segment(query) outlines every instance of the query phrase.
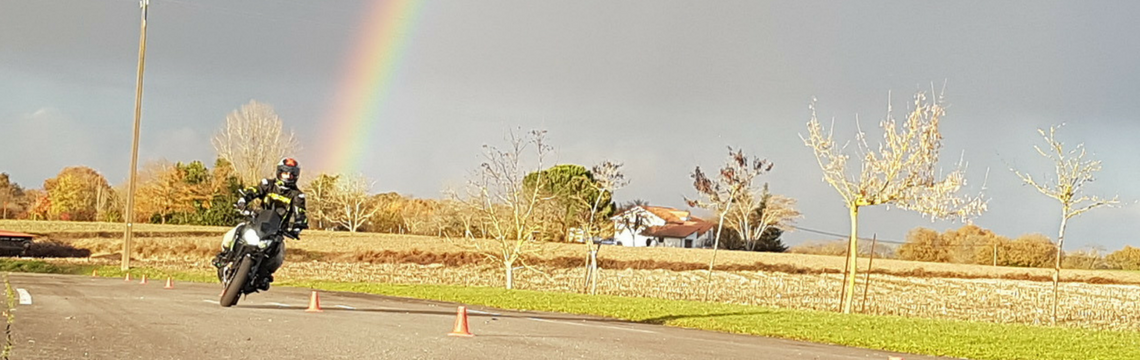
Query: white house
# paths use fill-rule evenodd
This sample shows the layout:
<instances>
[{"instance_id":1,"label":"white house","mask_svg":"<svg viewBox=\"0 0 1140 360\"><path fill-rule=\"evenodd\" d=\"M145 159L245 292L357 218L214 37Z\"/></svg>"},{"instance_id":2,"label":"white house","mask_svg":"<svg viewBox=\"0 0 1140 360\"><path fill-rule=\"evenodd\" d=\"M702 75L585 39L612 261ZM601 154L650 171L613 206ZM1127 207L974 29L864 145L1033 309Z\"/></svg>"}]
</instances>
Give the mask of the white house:
<instances>
[{"instance_id":1,"label":"white house","mask_svg":"<svg viewBox=\"0 0 1140 360\"><path fill-rule=\"evenodd\" d=\"M673 208L652 206L636 206L616 215L611 218L615 225L615 244L626 246L644 247L649 246L657 246L691 248L705 247L713 241L715 224L692 216L689 211L679 210Z\"/></svg>"}]
</instances>

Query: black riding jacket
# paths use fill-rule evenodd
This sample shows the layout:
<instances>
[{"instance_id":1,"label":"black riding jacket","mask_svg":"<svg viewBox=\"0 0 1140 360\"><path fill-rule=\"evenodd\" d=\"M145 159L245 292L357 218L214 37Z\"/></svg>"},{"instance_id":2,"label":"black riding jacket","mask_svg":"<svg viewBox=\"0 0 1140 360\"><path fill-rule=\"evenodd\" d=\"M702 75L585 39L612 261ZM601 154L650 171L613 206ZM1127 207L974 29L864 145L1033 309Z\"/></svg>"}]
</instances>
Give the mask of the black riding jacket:
<instances>
[{"instance_id":1,"label":"black riding jacket","mask_svg":"<svg viewBox=\"0 0 1140 360\"><path fill-rule=\"evenodd\" d=\"M284 219L286 224L291 224L290 228L301 229L308 229L308 223L305 196L303 192L294 186L289 186L278 180L264 178L258 186L246 188L243 198L247 202L260 198L262 202L261 208L276 211Z\"/></svg>"}]
</instances>

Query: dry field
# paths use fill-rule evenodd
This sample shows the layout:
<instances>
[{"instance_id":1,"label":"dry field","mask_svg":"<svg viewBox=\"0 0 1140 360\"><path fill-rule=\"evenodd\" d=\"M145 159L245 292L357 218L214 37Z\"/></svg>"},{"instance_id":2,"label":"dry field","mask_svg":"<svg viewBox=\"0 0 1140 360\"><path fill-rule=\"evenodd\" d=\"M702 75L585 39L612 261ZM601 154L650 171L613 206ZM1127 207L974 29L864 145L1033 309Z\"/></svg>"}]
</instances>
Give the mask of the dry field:
<instances>
[{"instance_id":1,"label":"dry field","mask_svg":"<svg viewBox=\"0 0 1140 360\"><path fill-rule=\"evenodd\" d=\"M125 226L121 223L82 222L58 221L0 220L0 229L31 234L64 234L87 233L117 233L118 238L122 236ZM221 227L177 225L166 225L139 223L134 225L134 233L202 233L211 232L224 233L228 228Z\"/></svg>"},{"instance_id":2,"label":"dry field","mask_svg":"<svg viewBox=\"0 0 1140 360\"><path fill-rule=\"evenodd\" d=\"M866 303L857 300L856 307L866 313L1009 323L1048 324L1051 293L1050 270L928 263L876 259ZM354 234L313 231L303 235L303 240L289 242L289 261L280 273L283 279L317 279L415 284L450 284L476 286L502 286L502 269L471 251L468 242L430 237L381 234ZM707 300L790 308L836 310L843 258L829 256L734 252L719 252L717 269ZM600 253L602 269L598 292L613 295L692 300L705 300L706 265L712 251L693 249L606 247ZM1063 306L1060 315L1063 325L1088 328L1140 330L1140 272L1066 270L1060 294ZM146 266L185 272L186 268L210 270L209 262L226 228L139 226L132 253ZM73 250L89 252L90 258L52 260L70 262L116 263L121 245L122 224L88 225L68 227L0 221L0 228L43 235L36 242L54 245L54 251ZM582 289L584 245L543 243L530 261L536 268L518 273L516 287L523 289L575 292ZM862 299L863 276L856 298Z\"/></svg>"}]
</instances>

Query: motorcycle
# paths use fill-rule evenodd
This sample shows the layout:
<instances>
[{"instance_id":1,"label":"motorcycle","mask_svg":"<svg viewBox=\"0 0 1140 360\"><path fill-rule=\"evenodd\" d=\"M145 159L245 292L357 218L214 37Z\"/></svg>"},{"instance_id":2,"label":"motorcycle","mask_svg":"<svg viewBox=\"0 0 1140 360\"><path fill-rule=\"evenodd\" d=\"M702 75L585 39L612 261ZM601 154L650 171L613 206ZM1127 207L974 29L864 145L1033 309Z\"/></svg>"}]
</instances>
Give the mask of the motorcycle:
<instances>
[{"instance_id":1,"label":"motorcycle","mask_svg":"<svg viewBox=\"0 0 1140 360\"><path fill-rule=\"evenodd\" d=\"M230 250L227 256L221 259L223 264L217 271L224 288L219 302L222 307L235 306L241 296L259 291L258 285L266 275L263 270L263 266L283 243L285 237L298 239L294 232L285 230L282 225L286 219L276 211L265 209L257 211L239 208L240 213L248 219L226 234Z\"/></svg>"}]
</instances>

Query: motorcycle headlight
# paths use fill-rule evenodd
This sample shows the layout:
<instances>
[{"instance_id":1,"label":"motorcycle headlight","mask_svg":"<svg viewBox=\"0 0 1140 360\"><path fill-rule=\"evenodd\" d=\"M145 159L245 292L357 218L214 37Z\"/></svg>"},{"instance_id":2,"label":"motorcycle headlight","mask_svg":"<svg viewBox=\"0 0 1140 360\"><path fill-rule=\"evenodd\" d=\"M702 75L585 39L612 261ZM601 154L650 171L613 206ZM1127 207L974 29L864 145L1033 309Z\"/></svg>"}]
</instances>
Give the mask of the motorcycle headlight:
<instances>
[{"instance_id":1,"label":"motorcycle headlight","mask_svg":"<svg viewBox=\"0 0 1140 360\"><path fill-rule=\"evenodd\" d=\"M255 231L251 229L246 229L242 236L243 241L247 244L251 246L255 246L261 249L265 249L272 243L272 239L260 239Z\"/></svg>"},{"instance_id":2,"label":"motorcycle headlight","mask_svg":"<svg viewBox=\"0 0 1140 360\"><path fill-rule=\"evenodd\" d=\"M243 232L242 239L246 244L253 246L257 246L260 244L261 240L253 229L247 229Z\"/></svg>"}]
</instances>

